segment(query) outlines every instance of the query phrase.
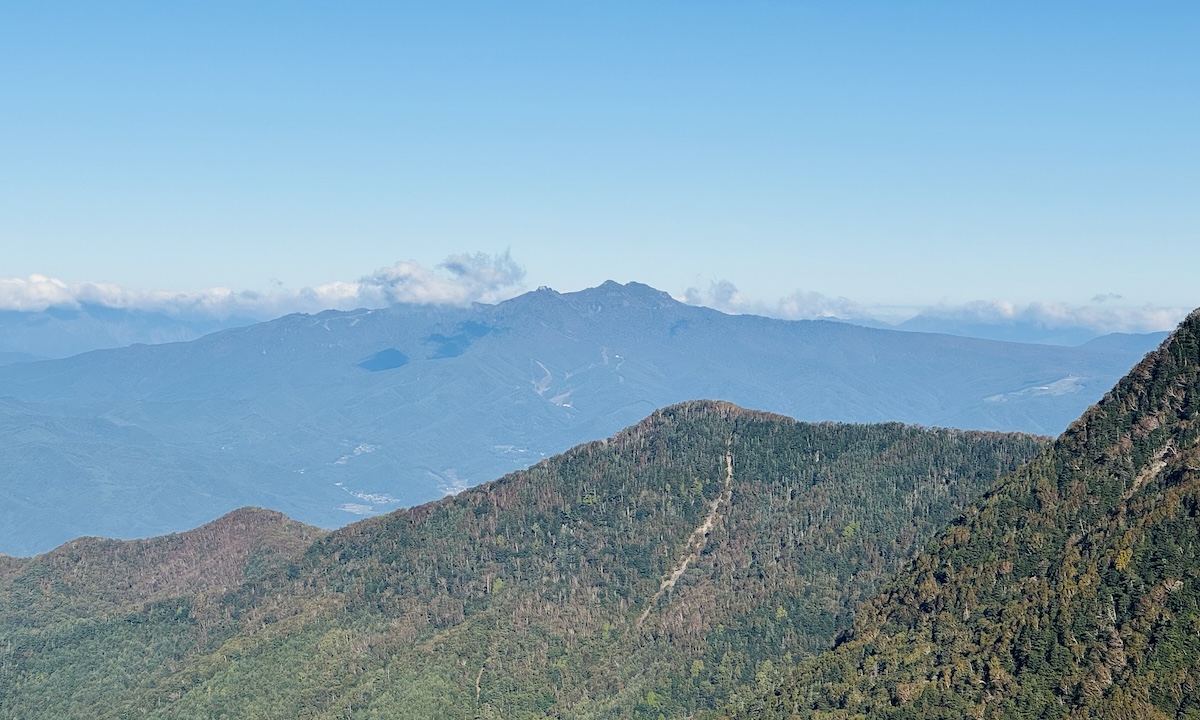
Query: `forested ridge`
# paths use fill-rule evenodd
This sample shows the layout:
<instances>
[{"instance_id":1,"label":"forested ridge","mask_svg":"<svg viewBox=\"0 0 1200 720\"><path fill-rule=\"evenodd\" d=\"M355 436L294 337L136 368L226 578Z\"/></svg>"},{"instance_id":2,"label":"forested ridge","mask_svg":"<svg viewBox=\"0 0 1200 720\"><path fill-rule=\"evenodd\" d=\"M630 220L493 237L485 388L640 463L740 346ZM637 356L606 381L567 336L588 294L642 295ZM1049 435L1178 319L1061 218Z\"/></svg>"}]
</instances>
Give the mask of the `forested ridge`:
<instances>
[{"instance_id":1,"label":"forested ridge","mask_svg":"<svg viewBox=\"0 0 1200 720\"><path fill-rule=\"evenodd\" d=\"M775 688L745 692L730 707L742 717L887 718L967 717L1116 718L1200 718L1200 315L1198 310L1154 353L1149 356L1042 454L1000 483L939 535L912 566L863 607L835 650L801 665Z\"/></svg>"},{"instance_id":2,"label":"forested ridge","mask_svg":"<svg viewBox=\"0 0 1200 720\"><path fill-rule=\"evenodd\" d=\"M996 479L1038 452L1046 441L1029 436L883 425L807 424L710 401L670 407L608 440L590 443L523 471L441 501L364 521L327 535L311 531L310 544L279 543L266 557L249 550L234 572L197 571L163 561L152 540L141 546L84 541L92 556L68 545L46 556L0 564L0 716L28 718L362 718L717 717L739 692L773 686L794 660L826 648L849 625L852 606L908 561L914 551ZM140 551L150 567L170 567L170 582L138 565ZM87 573L73 558L86 556L86 567L114 567L112 572Z\"/></svg>"},{"instance_id":3,"label":"forested ridge","mask_svg":"<svg viewBox=\"0 0 1200 720\"><path fill-rule=\"evenodd\" d=\"M326 531L293 521L278 512L256 508L243 508L193 530L150 539L127 541L98 538L80 538L42 555L28 559L0 556L0 627L49 625L58 620L102 616L136 609L148 602L189 594L222 591L279 571Z\"/></svg>"}]
</instances>

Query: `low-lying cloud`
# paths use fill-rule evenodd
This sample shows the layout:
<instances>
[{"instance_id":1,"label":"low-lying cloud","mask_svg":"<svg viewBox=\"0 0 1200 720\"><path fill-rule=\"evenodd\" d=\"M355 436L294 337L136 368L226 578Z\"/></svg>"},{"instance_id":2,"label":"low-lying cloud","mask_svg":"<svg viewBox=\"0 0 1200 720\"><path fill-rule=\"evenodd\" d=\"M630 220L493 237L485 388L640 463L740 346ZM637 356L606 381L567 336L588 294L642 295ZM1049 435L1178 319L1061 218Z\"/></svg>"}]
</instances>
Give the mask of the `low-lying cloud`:
<instances>
[{"instance_id":1,"label":"low-lying cloud","mask_svg":"<svg viewBox=\"0 0 1200 720\"><path fill-rule=\"evenodd\" d=\"M683 298L685 303L708 307L732 314L752 314L785 319L868 319L872 316L866 308L844 297L832 297L816 292L799 290L772 303L750 299L728 280L713 281L706 289L691 287L685 291Z\"/></svg>"},{"instance_id":2,"label":"low-lying cloud","mask_svg":"<svg viewBox=\"0 0 1200 720\"><path fill-rule=\"evenodd\" d=\"M223 319L233 317L264 319L294 312L317 312L329 309L347 310L361 307L376 308L400 303L466 305L472 302L494 303L519 293L525 270L507 252L496 255L481 253L452 255L433 268L411 261L402 261L354 281L337 281L297 290L281 289L265 293L219 287L186 292L133 290L109 283L89 282L69 283L42 275L34 275L24 279L0 279L0 311L39 312L54 308L76 309L86 305L160 313L181 317Z\"/></svg>"},{"instance_id":3,"label":"low-lying cloud","mask_svg":"<svg viewBox=\"0 0 1200 720\"><path fill-rule=\"evenodd\" d=\"M895 307L865 305L844 297L833 297L816 292L799 290L774 302L753 299L727 280L718 280L703 288L690 287L681 297L686 303L710 307L730 314L753 314L784 319L833 319L906 329L1035 341L1070 342L1069 338L1092 337L1115 332L1144 333L1172 330L1187 314L1190 308L1121 305L1122 296L1115 293L1097 294L1088 305L1047 302L1019 304L1001 300L985 300L911 308L899 318Z\"/></svg>"},{"instance_id":4,"label":"low-lying cloud","mask_svg":"<svg viewBox=\"0 0 1200 720\"><path fill-rule=\"evenodd\" d=\"M1120 332L1135 333L1154 332L1173 329L1188 313L1188 308L1144 306L1122 306L1108 304L1121 296L1110 294L1096 297L1094 305L1074 305L1050 302L1035 302L1022 305L1004 301L978 301L957 305L938 305L923 309L917 316L923 319L964 324L1025 325L1049 329L1084 328L1102 333Z\"/></svg>"}]
</instances>

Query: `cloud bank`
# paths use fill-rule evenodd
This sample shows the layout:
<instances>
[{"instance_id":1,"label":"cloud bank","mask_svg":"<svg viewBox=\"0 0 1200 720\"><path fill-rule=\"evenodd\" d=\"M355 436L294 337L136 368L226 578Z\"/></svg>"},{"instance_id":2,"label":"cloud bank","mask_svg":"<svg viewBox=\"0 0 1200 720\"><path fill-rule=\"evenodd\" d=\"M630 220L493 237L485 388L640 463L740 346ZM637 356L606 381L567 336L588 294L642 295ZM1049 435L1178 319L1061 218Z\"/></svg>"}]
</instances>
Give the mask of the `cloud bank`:
<instances>
[{"instance_id":1,"label":"cloud bank","mask_svg":"<svg viewBox=\"0 0 1200 720\"><path fill-rule=\"evenodd\" d=\"M54 308L77 309L86 305L161 313L178 317L223 319L233 317L264 319L294 312L317 312L329 309L347 310L361 307L376 308L401 303L466 305L472 302L497 302L517 294L524 278L524 269L506 252L497 256L484 253L451 255L433 269L412 261L402 261L354 281L337 281L297 290L282 289L267 293L234 290L223 287L181 292L133 290L107 283L89 282L68 283L42 275L33 275L24 279L0 279L0 311L39 312Z\"/></svg>"},{"instance_id":2,"label":"cloud bank","mask_svg":"<svg viewBox=\"0 0 1200 720\"><path fill-rule=\"evenodd\" d=\"M1037 302L1021 305L1005 301L976 301L958 305L941 305L925 308L911 322L921 319L946 323L1001 325L1025 325L1049 329L1072 328L1084 328L1104 333L1118 332L1139 333L1172 330L1190 312L1188 308L1144 306L1122 306L1108 304L1114 300L1120 300L1120 295L1108 294L1093 297L1094 305L1070 305L1065 303Z\"/></svg>"},{"instance_id":3,"label":"cloud bank","mask_svg":"<svg viewBox=\"0 0 1200 720\"><path fill-rule=\"evenodd\" d=\"M785 319L842 319L847 320L874 319L867 308L845 297L832 297L815 292L798 290L772 303L750 299L728 280L713 281L707 289L693 287L686 289L682 299L689 304L709 307L731 314L752 314Z\"/></svg>"},{"instance_id":4,"label":"cloud bank","mask_svg":"<svg viewBox=\"0 0 1200 720\"><path fill-rule=\"evenodd\" d=\"M816 292L799 290L772 303L752 299L728 280L718 280L704 288L688 287L681 299L689 304L710 307L730 314L753 314L784 319L832 319L904 329L1029 341L1050 341L1070 344L1075 340L1116 332L1145 333L1173 330L1191 308L1119 305L1122 295L1113 293L1097 294L1088 305L1047 302L1019 304L1001 300L983 300L910 309L899 318L895 308L865 305L844 297L833 297Z\"/></svg>"}]
</instances>

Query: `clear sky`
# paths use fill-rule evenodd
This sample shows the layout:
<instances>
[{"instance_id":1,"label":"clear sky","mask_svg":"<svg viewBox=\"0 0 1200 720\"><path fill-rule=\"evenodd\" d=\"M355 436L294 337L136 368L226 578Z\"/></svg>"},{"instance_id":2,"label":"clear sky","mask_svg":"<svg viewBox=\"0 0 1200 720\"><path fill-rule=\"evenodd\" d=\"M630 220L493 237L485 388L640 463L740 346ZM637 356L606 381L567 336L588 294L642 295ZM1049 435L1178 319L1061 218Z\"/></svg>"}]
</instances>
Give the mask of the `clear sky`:
<instances>
[{"instance_id":1,"label":"clear sky","mask_svg":"<svg viewBox=\"0 0 1200 720\"><path fill-rule=\"evenodd\" d=\"M1200 3L1016 2L353 2L13 2L0 3L0 278L48 277L160 290L299 288L358 278L403 259L431 268L453 253L511 253L527 284L574 290L610 279L642 281L676 294L724 280L765 303L801 290L878 306L989 301L1086 303L1115 293L1124 304L1195 307L1200 298Z\"/></svg>"}]
</instances>

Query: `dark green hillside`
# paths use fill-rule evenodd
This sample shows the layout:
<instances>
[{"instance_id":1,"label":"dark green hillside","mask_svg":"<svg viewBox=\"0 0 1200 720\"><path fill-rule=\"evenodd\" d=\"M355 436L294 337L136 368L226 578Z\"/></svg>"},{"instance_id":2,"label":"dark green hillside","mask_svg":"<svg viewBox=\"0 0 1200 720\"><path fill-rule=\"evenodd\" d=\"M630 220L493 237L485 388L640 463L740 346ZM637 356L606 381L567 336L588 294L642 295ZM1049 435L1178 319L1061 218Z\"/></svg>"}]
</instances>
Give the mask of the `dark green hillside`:
<instances>
[{"instance_id":1,"label":"dark green hillside","mask_svg":"<svg viewBox=\"0 0 1200 720\"><path fill-rule=\"evenodd\" d=\"M319 539L290 565L223 594L209 590L171 597L142 593L145 604L120 614L89 615L87 602L53 604L80 612L34 628L0 625L0 717L269 718L681 717L714 713L737 688L771 681L788 659L821 650L849 623L848 609L904 563L915 549L994 481L1045 446L1039 438L886 425L811 425L713 402L674 405L607 441L590 443L524 471L436 503L364 521ZM53 587L70 568L45 568L44 581ZM30 617L46 617L34 596Z\"/></svg>"},{"instance_id":2,"label":"dark green hillside","mask_svg":"<svg viewBox=\"0 0 1200 720\"><path fill-rule=\"evenodd\" d=\"M898 581L864 607L838 649L802 666L777 691L735 703L748 717L885 717L1200 718L1200 310L1039 457L1009 477L948 528Z\"/></svg>"},{"instance_id":3,"label":"dark green hillside","mask_svg":"<svg viewBox=\"0 0 1200 720\"><path fill-rule=\"evenodd\" d=\"M5 555L0 555L0 582L5 582L13 573L18 572L25 562L24 558L17 558Z\"/></svg>"}]
</instances>

